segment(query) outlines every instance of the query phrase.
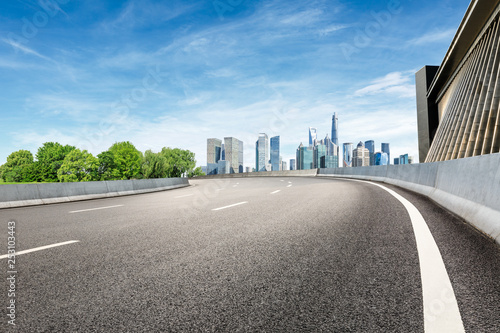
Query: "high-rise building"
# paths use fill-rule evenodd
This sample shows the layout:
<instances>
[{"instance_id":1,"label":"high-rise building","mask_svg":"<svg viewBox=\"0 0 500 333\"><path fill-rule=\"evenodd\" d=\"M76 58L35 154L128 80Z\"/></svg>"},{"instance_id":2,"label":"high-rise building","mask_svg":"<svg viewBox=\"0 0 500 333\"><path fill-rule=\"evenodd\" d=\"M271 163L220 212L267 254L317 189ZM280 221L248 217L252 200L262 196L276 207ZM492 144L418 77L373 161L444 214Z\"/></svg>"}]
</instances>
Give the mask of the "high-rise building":
<instances>
[{"instance_id":1,"label":"high-rise building","mask_svg":"<svg viewBox=\"0 0 500 333\"><path fill-rule=\"evenodd\" d=\"M295 164L296 160L294 159L290 159L290 170L294 170L296 169Z\"/></svg>"},{"instance_id":2,"label":"high-rise building","mask_svg":"<svg viewBox=\"0 0 500 333\"><path fill-rule=\"evenodd\" d=\"M286 161L282 161L281 164L281 170L286 171L287 169L287 163Z\"/></svg>"},{"instance_id":3,"label":"high-rise building","mask_svg":"<svg viewBox=\"0 0 500 333\"><path fill-rule=\"evenodd\" d=\"M352 159L352 166L355 167L369 166L370 164L370 154L368 149L364 147L364 146L363 142L359 142L356 149L353 150Z\"/></svg>"},{"instance_id":4,"label":"high-rise building","mask_svg":"<svg viewBox=\"0 0 500 333\"><path fill-rule=\"evenodd\" d=\"M214 138L210 138L208 139L207 140L207 165L210 164L214 164L218 162L221 158L221 146L222 142L220 139Z\"/></svg>"},{"instance_id":5,"label":"high-rise building","mask_svg":"<svg viewBox=\"0 0 500 333\"><path fill-rule=\"evenodd\" d=\"M223 143L221 146L221 153L220 160L225 160L225 147Z\"/></svg>"},{"instance_id":6,"label":"high-rise building","mask_svg":"<svg viewBox=\"0 0 500 333\"><path fill-rule=\"evenodd\" d=\"M375 165L375 155L374 157L375 151L375 144L373 140L367 140L369 141L365 141L365 148L369 150L370 158L370 164L368 165Z\"/></svg>"},{"instance_id":7,"label":"high-rise building","mask_svg":"<svg viewBox=\"0 0 500 333\"><path fill-rule=\"evenodd\" d=\"M335 145L339 146L338 137L338 118L336 113L334 113L332 117L332 125L331 140Z\"/></svg>"},{"instance_id":8,"label":"high-rise building","mask_svg":"<svg viewBox=\"0 0 500 333\"><path fill-rule=\"evenodd\" d=\"M326 166L326 146L321 144L322 145L318 145L314 146L313 151L313 168L325 168Z\"/></svg>"},{"instance_id":9,"label":"high-rise building","mask_svg":"<svg viewBox=\"0 0 500 333\"><path fill-rule=\"evenodd\" d=\"M298 148L296 153L297 165L297 170L302 170L313 169L313 149L314 148L310 147L303 146L302 142Z\"/></svg>"},{"instance_id":10,"label":"high-rise building","mask_svg":"<svg viewBox=\"0 0 500 333\"><path fill-rule=\"evenodd\" d=\"M388 164L390 164L390 150L389 143L382 143L381 146L381 150L382 152L387 154L388 156L388 162L389 160Z\"/></svg>"},{"instance_id":11,"label":"high-rise building","mask_svg":"<svg viewBox=\"0 0 500 333\"><path fill-rule=\"evenodd\" d=\"M239 151L240 147L240 143L241 141L233 137L225 137L224 140L225 155L226 161L228 161L230 165L229 172L226 169L226 173L238 173L240 172L240 155ZM243 155L241 153L241 166L242 164L242 159Z\"/></svg>"},{"instance_id":12,"label":"high-rise building","mask_svg":"<svg viewBox=\"0 0 500 333\"><path fill-rule=\"evenodd\" d=\"M280 136L275 136L270 139L270 145L271 153L270 151L271 159L271 170L274 171L279 171L280 169Z\"/></svg>"},{"instance_id":13,"label":"high-rise building","mask_svg":"<svg viewBox=\"0 0 500 333\"><path fill-rule=\"evenodd\" d=\"M405 165L410 163L409 162L408 154L403 154L405 155L400 155L399 160L399 164Z\"/></svg>"},{"instance_id":14,"label":"high-rise building","mask_svg":"<svg viewBox=\"0 0 500 333\"><path fill-rule=\"evenodd\" d=\"M378 152L376 153L375 154L375 165L388 165L389 163L388 156L386 153Z\"/></svg>"},{"instance_id":15,"label":"high-rise building","mask_svg":"<svg viewBox=\"0 0 500 333\"><path fill-rule=\"evenodd\" d=\"M314 146L317 139L317 129L312 127L309 127L309 146Z\"/></svg>"},{"instance_id":16,"label":"high-rise building","mask_svg":"<svg viewBox=\"0 0 500 333\"><path fill-rule=\"evenodd\" d=\"M343 167L352 167L352 160L353 144L351 143L344 143L343 146Z\"/></svg>"},{"instance_id":17,"label":"high-rise building","mask_svg":"<svg viewBox=\"0 0 500 333\"><path fill-rule=\"evenodd\" d=\"M399 158L394 158L394 165L399 165Z\"/></svg>"},{"instance_id":18,"label":"high-rise building","mask_svg":"<svg viewBox=\"0 0 500 333\"><path fill-rule=\"evenodd\" d=\"M250 169L252 168L247 166L246 169L246 173L250 173L252 170Z\"/></svg>"},{"instance_id":19,"label":"high-rise building","mask_svg":"<svg viewBox=\"0 0 500 333\"><path fill-rule=\"evenodd\" d=\"M217 164L217 173L215 174L227 174L232 173L231 170L231 165L229 161L223 160L219 160Z\"/></svg>"},{"instance_id":20,"label":"high-rise building","mask_svg":"<svg viewBox=\"0 0 500 333\"><path fill-rule=\"evenodd\" d=\"M269 140L267 134L263 133L261 133L256 143L256 171L266 171L266 166L267 162L269 159L269 147L268 149L269 144Z\"/></svg>"},{"instance_id":21,"label":"high-rise building","mask_svg":"<svg viewBox=\"0 0 500 333\"><path fill-rule=\"evenodd\" d=\"M239 145L238 154L238 159L239 173L243 173L244 172L243 159L244 154L243 147L244 145L242 141L238 140Z\"/></svg>"},{"instance_id":22,"label":"high-rise building","mask_svg":"<svg viewBox=\"0 0 500 333\"><path fill-rule=\"evenodd\" d=\"M339 167L338 163L339 157L339 146L334 143L330 138L329 138L328 133L323 141L325 143L326 149L326 161L325 163L329 165L327 168L337 168ZM336 166L332 164L335 159L337 162ZM330 157L336 157L334 158L328 158Z\"/></svg>"}]
</instances>

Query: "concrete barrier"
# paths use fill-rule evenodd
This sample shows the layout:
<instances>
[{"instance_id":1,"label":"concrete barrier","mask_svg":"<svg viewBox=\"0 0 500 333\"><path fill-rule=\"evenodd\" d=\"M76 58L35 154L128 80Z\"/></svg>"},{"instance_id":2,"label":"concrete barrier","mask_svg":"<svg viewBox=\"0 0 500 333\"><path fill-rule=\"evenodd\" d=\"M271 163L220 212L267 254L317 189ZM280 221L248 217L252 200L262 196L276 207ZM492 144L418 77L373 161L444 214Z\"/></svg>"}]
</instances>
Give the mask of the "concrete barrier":
<instances>
[{"instance_id":1,"label":"concrete barrier","mask_svg":"<svg viewBox=\"0 0 500 333\"><path fill-rule=\"evenodd\" d=\"M189 182L187 178L164 178L160 179L128 180L65 183L51 183L29 184L5 185L0 185L0 208L8 208L57 203L119 196L167 190L182 187L189 186Z\"/></svg>"},{"instance_id":2,"label":"concrete barrier","mask_svg":"<svg viewBox=\"0 0 500 333\"><path fill-rule=\"evenodd\" d=\"M317 175L317 169L312 169L310 170L297 170L261 172L240 173L234 174L226 174L216 175L198 176L192 179L209 179L232 178L236 178L259 177L304 177L309 176L313 177Z\"/></svg>"},{"instance_id":3,"label":"concrete barrier","mask_svg":"<svg viewBox=\"0 0 500 333\"><path fill-rule=\"evenodd\" d=\"M340 177L380 181L402 187L424 195L468 222L500 244L500 153L461 159L430 163L406 165L375 166L355 168L323 169L318 170L318 176Z\"/></svg>"}]
</instances>

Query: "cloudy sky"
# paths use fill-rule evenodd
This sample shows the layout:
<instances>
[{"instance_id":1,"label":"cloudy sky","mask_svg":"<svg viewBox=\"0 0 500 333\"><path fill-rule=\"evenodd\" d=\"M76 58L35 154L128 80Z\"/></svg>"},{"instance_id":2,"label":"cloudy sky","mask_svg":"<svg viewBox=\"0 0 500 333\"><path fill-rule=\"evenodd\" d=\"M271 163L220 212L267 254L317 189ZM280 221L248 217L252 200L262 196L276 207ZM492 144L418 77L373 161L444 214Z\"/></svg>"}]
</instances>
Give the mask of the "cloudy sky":
<instances>
[{"instance_id":1,"label":"cloudy sky","mask_svg":"<svg viewBox=\"0 0 500 333\"><path fill-rule=\"evenodd\" d=\"M283 160L294 158L297 145L308 142L308 127L316 127L320 138L331 132L331 115L336 111L339 119L339 142L355 142L373 139L379 151L381 142L390 142L392 156L408 153L418 160L414 73L425 65L440 65L469 4L469 0L312 0L215 0L190 1L114 0L13 0L0 2L0 165L11 152L24 148L35 154L42 142L53 141L73 145L97 155L118 141L131 141L140 150L160 151L162 147L177 147L195 152L198 165L206 165L206 138L233 136L245 142L244 166L255 166L255 142L260 132L280 136Z\"/></svg>"}]
</instances>

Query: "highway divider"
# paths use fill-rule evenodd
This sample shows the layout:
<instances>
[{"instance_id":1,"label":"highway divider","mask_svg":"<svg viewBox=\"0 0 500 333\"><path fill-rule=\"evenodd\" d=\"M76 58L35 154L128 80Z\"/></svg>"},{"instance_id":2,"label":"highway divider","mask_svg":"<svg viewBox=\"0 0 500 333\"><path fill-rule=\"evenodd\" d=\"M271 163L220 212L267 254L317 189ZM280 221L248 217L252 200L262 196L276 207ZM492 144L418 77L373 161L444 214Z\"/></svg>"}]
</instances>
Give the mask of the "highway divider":
<instances>
[{"instance_id":1,"label":"highway divider","mask_svg":"<svg viewBox=\"0 0 500 333\"><path fill-rule=\"evenodd\" d=\"M187 178L162 178L159 179L125 180L59 183L19 184L11 185L0 185L0 208L8 208L47 204L94 199L161 191L189 186L189 182Z\"/></svg>"}]
</instances>

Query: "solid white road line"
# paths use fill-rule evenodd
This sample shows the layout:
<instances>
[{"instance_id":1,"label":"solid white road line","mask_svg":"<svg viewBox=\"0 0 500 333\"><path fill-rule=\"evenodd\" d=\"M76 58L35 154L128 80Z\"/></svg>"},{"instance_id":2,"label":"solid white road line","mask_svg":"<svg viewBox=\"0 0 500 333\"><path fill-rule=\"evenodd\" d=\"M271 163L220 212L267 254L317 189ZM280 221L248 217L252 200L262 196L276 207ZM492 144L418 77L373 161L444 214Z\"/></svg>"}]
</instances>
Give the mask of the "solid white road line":
<instances>
[{"instance_id":1,"label":"solid white road line","mask_svg":"<svg viewBox=\"0 0 500 333\"><path fill-rule=\"evenodd\" d=\"M279 192L282 190L277 190L275 191L270 193L270 194L274 194Z\"/></svg>"},{"instance_id":2,"label":"solid white road line","mask_svg":"<svg viewBox=\"0 0 500 333\"><path fill-rule=\"evenodd\" d=\"M184 195L175 197L176 198L182 198L192 196L195 194L186 194L188 195Z\"/></svg>"},{"instance_id":3,"label":"solid white road line","mask_svg":"<svg viewBox=\"0 0 500 333\"><path fill-rule=\"evenodd\" d=\"M15 256L38 251L47 249L60 246L66 245L74 243L79 242L78 240L74 240L70 241L44 246L31 249L20 251L15 252ZM1 255L0 258L1 259L7 258L10 255L6 254L8 255Z\"/></svg>"},{"instance_id":4,"label":"solid white road line","mask_svg":"<svg viewBox=\"0 0 500 333\"><path fill-rule=\"evenodd\" d=\"M453 332L465 332L462 320L454 292L448 274L438 247L423 217L414 205L396 192L386 187L376 183L368 182L387 191L402 203L408 212L411 220L416 240L421 272L423 295L424 319L424 328L426 333Z\"/></svg>"},{"instance_id":5,"label":"solid white road line","mask_svg":"<svg viewBox=\"0 0 500 333\"><path fill-rule=\"evenodd\" d=\"M226 206L213 209L212 210L212 211L216 211L232 207L248 203L249 202L246 201L242 202Z\"/></svg>"},{"instance_id":6,"label":"solid white road line","mask_svg":"<svg viewBox=\"0 0 500 333\"><path fill-rule=\"evenodd\" d=\"M85 212L89 211L105 209L112 208L121 207L125 205L113 205L115 206L110 206L94 208L81 210L71 211L68 213L74 213Z\"/></svg>"}]
</instances>

